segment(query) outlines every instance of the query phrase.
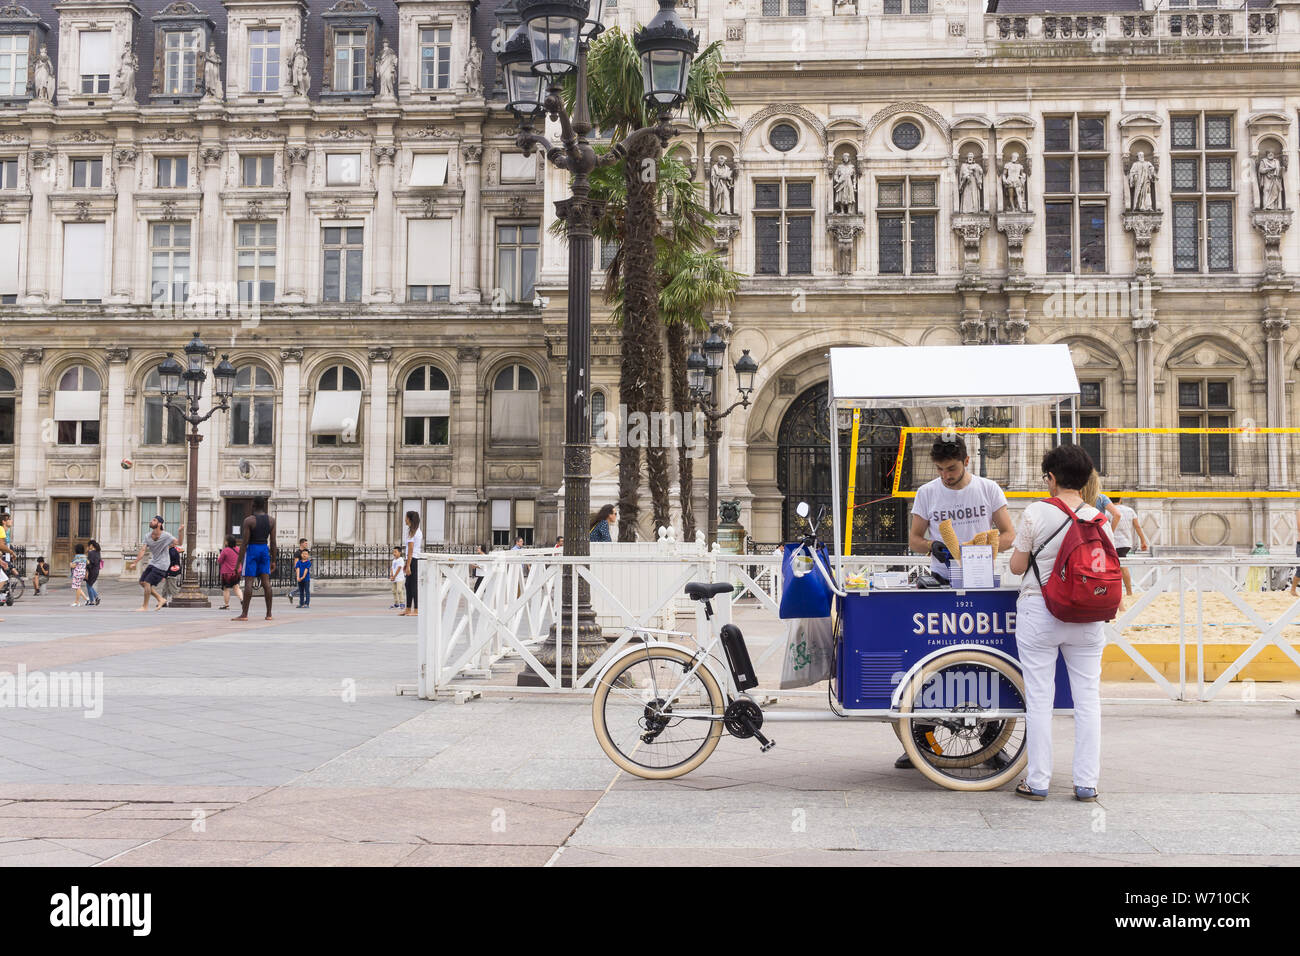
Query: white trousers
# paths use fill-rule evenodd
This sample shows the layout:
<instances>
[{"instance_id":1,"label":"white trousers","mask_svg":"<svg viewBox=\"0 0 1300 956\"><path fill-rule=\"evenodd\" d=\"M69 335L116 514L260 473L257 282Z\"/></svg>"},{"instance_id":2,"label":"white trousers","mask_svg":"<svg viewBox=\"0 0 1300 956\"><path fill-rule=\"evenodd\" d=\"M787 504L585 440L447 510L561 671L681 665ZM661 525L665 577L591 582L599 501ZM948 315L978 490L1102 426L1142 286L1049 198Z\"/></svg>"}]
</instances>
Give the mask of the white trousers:
<instances>
[{"instance_id":1,"label":"white trousers","mask_svg":"<svg viewBox=\"0 0 1300 956\"><path fill-rule=\"evenodd\" d=\"M1099 689L1102 653L1105 641L1102 623L1069 623L1058 620L1048 611L1039 592L1019 596L1017 603L1016 641L1024 678L1027 716L1028 786L1037 790L1048 789L1052 767L1052 715L1055 692L1054 682L1058 649L1066 664L1073 699L1075 734L1073 765L1073 786L1097 788L1100 764L1100 712Z\"/></svg>"}]
</instances>

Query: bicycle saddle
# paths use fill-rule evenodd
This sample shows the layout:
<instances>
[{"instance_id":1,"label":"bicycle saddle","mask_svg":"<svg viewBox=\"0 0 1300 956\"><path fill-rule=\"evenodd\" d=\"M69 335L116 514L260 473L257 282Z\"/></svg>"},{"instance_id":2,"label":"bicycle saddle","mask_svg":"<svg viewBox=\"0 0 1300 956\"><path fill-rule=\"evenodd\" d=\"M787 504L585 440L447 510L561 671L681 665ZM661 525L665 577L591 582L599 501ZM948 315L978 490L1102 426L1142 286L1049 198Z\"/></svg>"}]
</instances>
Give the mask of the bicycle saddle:
<instances>
[{"instance_id":1,"label":"bicycle saddle","mask_svg":"<svg viewBox=\"0 0 1300 956\"><path fill-rule=\"evenodd\" d=\"M706 600L719 594L732 592L734 589L732 584L724 582L710 584L706 582L692 582L685 585L684 593L692 600Z\"/></svg>"}]
</instances>

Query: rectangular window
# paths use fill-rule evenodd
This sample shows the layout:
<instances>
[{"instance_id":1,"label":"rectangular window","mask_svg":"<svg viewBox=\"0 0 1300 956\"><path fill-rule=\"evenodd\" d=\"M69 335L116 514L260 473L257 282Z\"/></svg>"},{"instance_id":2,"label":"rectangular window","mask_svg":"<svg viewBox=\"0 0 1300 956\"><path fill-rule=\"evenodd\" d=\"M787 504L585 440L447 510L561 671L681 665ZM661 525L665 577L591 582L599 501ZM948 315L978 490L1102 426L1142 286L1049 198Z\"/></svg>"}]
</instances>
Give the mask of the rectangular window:
<instances>
[{"instance_id":1,"label":"rectangular window","mask_svg":"<svg viewBox=\"0 0 1300 956\"><path fill-rule=\"evenodd\" d=\"M317 498L313 500L312 517L312 531L311 538L313 545L351 545L355 542L356 532L357 503L355 498Z\"/></svg>"},{"instance_id":2,"label":"rectangular window","mask_svg":"<svg viewBox=\"0 0 1300 956\"><path fill-rule=\"evenodd\" d=\"M248 188L270 188L274 186L274 156L267 154L241 155L241 186Z\"/></svg>"},{"instance_id":3,"label":"rectangular window","mask_svg":"<svg viewBox=\"0 0 1300 956\"><path fill-rule=\"evenodd\" d=\"M408 220L407 271L408 300L414 302L445 302L450 300L452 238L450 219L417 220Z\"/></svg>"},{"instance_id":4,"label":"rectangular window","mask_svg":"<svg viewBox=\"0 0 1300 956\"><path fill-rule=\"evenodd\" d=\"M363 227L324 227L324 275L322 300L327 302L360 301L361 289L363 244Z\"/></svg>"},{"instance_id":5,"label":"rectangular window","mask_svg":"<svg viewBox=\"0 0 1300 956\"><path fill-rule=\"evenodd\" d=\"M146 497L138 499L139 540L141 544L150 533L149 523L157 514L164 518L164 530L174 534L179 529L182 518L182 504L179 498Z\"/></svg>"},{"instance_id":6,"label":"rectangular window","mask_svg":"<svg viewBox=\"0 0 1300 956\"><path fill-rule=\"evenodd\" d=\"M148 395L145 399L143 443L147 445L175 445L185 443L185 423L178 408L167 406L163 397L159 395Z\"/></svg>"},{"instance_id":7,"label":"rectangular window","mask_svg":"<svg viewBox=\"0 0 1300 956\"><path fill-rule=\"evenodd\" d=\"M188 164L187 157L157 157L156 162L156 188L185 188L188 184Z\"/></svg>"},{"instance_id":8,"label":"rectangular window","mask_svg":"<svg viewBox=\"0 0 1300 956\"><path fill-rule=\"evenodd\" d=\"M1045 117L1044 187L1046 202L1046 272L1096 274L1106 272L1106 163L1105 116L1072 115Z\"/></svg>"},{"instance_id":9,"label":"rectangular window","mask_svg":"<svg viewBox=\"0 0 1300 956\"><path fill-rule=\"evenodd\" d=\"M25 34L0 35L0 98L23 97L27 94L29 40Z\"/></svg>"},{"instance_id":10,"label":"rectangular window","mask_svg":"<svg viewBox=\"0 0 1300 956\"><path fill-rule=\"evenodd\" d=\"M154 223L150 225L151 245L151 302L184 303L187 297L190 274L190 223Z\"/></svg>"},{"instance_id":11,"label":"rectangular window","mask_svg":"<svg viewBox=\"0 0 1300 956\"><path fill-rule=\"evenodd\" d=\"M272 303L275 298L276 247L277 227L276 222L240 222L235 224L236 234L236 264L239 301L243 304L254 303Z\"/></svg>"},{"instance_id":12,"label":"rectangular window","mask_svg":"<svg viewBox=\"0 0 1300 956\"><path fill-rule=\"evenodd\" d=\"M1180 428L1228 429L1233 427L1233 414L1230 402L1230 382L1223 380L1183 380L1178 383L1178 420ZM1179 466L1181 475L1232 476L1231 441L1235 436L1227 434L1179 435Z\"/></svg>"},{"instance_id":13,"label":"rectangular window","mask_svg":"<svg viewBox=\"0 0 1300 956\"><path fill-rule=\"evenodd\" d=\"M333 90L340 92L360 92L368 89L366 56L367 38L367 30L337 30L334 35L334 61Z\"/></svg>"},{"instance_id":14,"label":"rectangular window","mask_svg":"<svg viewBox=\"0 0 1300 956\"><path fill-rule=\"evenodd\" d=\"M450 88L451 65L451 27L434 27L420 30L420 87L424 90L442 90Z\"/></svg>"},{"instance_id":15,"label":"rectangular window","mask_svg":"<svg viewBox=\"0 0 1300 956\"><path fill-rule=\"evenodd\" d=\"M16 158L12 157L0 158L0 189L16 189L18 185L18 162Z\"/></svg>"},{"instance_id":16,"label":"rectangular window","mask_svg":"<svg viewBox=\"0 0 1300 956\"><path fill-rule=\"evenodd\" d=\"M803 180L755 183L755 208L774 212L756 216L756 272L760 274L785 275L812 274L812 182Z\"/></svg>"},{"instance_id":17,"label":"rectangular window","mask_svg":"<svg viewBox=\"0 0 1300 956\"><path fill-rule=\"evenodd\" d=\"M102 188L102 159L73 159L72 164L72 184L74 188Z\"/></svg>"},{"instance_id":18,"label":"rectangular window","mask_svg":"<svg viewBox=\"0 0 1300 956\"><path fill-rule=\"evenodd\" d=\"M1102 382L1080 381L1080 395L1077 401L1078 425L1080 429L1103 428L1104 410L1102 402ZM1106 464L1102 455L1101 435L1097 434L1078 434L1078 444L1088 453L1099 473L1107 474ZM1070 401L1059 403L1059 416L1062 442L1068 444L1074 440ZM1055 416L1051 421L1055 425Z\"/></svg>"},{"instance_id":19,"label":"rectangular window","mask_svg":"<svg viewBox=\"0 0 1300 956\"><path fill-rule=\"evenodd\" d=\"M5 304L15 302L19 288L20 264L20 235L21 225L16 222L0 223L0 303ZM5 385L0 385L1 391Z\"/></svg>"},{"instance_id":20,"label":"rectangular window","mask_svg":"<svg viewBox=\"0 0 1300 956\"><path fill-rule=\"evenodd\" d=\"M164 35L164 74L163 93L169 95L194 94L197 90L197 75L201 44L201 34L199 30L185 30L181 31L167 31Z\"/></svg>"},{"instance_id":21,"label":"rectangular window","mask_svg":"<svg viewBox=\"0 0 1300 956\"><path fill-rule=\"evenodd\" d=\"M269 93L278 91L281 71L280 62L281 51L280 40L280 30L276 28L249 29L249 78L248 91L254 93Z\"/></svg>"},{"instance_id":22,"label":"rectangular window","mask_svg":"<svg viewBox=\"0 0 1300 956\"><path fill-rule=\"evenodd\" d=\"M536 181L538 158L537 154L526 156L521 153L503 152L501 156L501 182L532 183Z\"/></svg>"},{"instance_id":23,"label":"rectangular window","mask_svg":"<svg viewBox=\"0 0 1300 956\"><path fill-rule=\"evenodd\" d=\"M66 303L97 303L101 301L105 267L105 224L101 222L85 223L64 223L62 298Z\"/></svg>"},{"instance_id":24,"label":"rectangular window","mask_svg":"<svg viewBox=\"0 0 1300 956\"><path fill-rule=\"evenodd\" d=\"M448 164L448 154L442 153L420 153L412 156L411 186L442 186L446 184Z\"/></svg>"},{"instance_id":25,"label":"rectangular window","mask_svg":"<svg viewBox=\"0 0 1300 956\"><path fill-rule=\"evenodd\" d=\"M348 154L329 154L326 158L326 186L340 186L359 185L361 180L361 156L358 152Z\"/></svg>"},{"instance_id":26,"label":"rectangular window","mask_svg":"<svg viewBox=\"0 0 1300 956\"><path fill-rule=\"evenodd\" d=\"M524 547L532 547L534 540L535 502L530 499L513 500L509 499L493 499L491 503L492 543L493 548L512 548L520 538Z\"/></svg>"},{"instance_id":27,"label":"rectangular window","mask_svg":"<svg viewBox=\"0 0 1300 956\"><path fill-rule=\"evenodd\" d=\"M935 180L929 179L909 179L879 182L877 189L879 206L892 211L877 213L879 269L882 274L934 274L937 268L936 243L937 193Z\"/></svg>"},{"instance_id":28,"label":"rectangular window","mask_svg":"<svg viewBox=\"0 0 1300 956\"><path fill-rule=\"evenodd\" d=\"M1229 114L1190 114L1171 117L1171 191L1176 198L1173 204L1174 269L1181 272L1231 272L1234 268L1234 167L1238 159L1233 144L1233 116Z\"/></svg>"},{"instance_id":29,"label":"rectangular window","mask_svg":"<svg viewBox=\"0 0 1300 956\"><path fill-rule=\"evenodd\" d=\"M110 75L113 71L112 34L108 31L82 31L79 36L79 54L80 92L84 94L105 94L109 92Z\"/></svg>"},{"instance_id":30,"label":"rectangular window","mask_svg":"<svg viewBox=\"0 0 1300 956\"><path fill-rule=\"evenodd\" d=\"M539 228L535 225L510 224L497 226L497 284L509 302L530 303L534 299L539 249Z\"/></svg>"}]
</instances>

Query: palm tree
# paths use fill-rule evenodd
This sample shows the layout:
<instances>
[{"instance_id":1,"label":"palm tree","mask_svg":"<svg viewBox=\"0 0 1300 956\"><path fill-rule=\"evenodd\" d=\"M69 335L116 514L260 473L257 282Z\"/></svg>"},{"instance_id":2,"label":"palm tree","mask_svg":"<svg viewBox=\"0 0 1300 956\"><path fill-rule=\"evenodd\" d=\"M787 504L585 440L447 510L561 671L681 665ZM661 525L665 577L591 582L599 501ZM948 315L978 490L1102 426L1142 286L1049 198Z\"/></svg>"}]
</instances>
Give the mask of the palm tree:
<instances>
[{"instance_id":1,"label":"palm tree","mask_svg":"<svg viewBox=\"0 0 1300 956\"><path fill-rule=\"evenodd\" d=\"M660 145L652 139L629 153L622 167L624 198L621 222L611 227L608 209L596 232L603 242L612 233L621 245L610 271L606 294L617 293L622 305L622 348L620 374L620 403L646 413L663 410L663 355L658 309L658 277L656 244ZM620 140L635 130L654 125L658 118L647 109L639 57L630 37L617 28L610 28L593 43L588 54L588 75L592 118L596 126ZM732 104L724 89L721 68L721 44L716 41L695 58L688 81L685 109L692 124L721 122ZM620 446L619 481L620 540L632 540L639 511L640 449L625 442ZM661 445L647 448L647 467L655 526L669 523L669 492L667 452ZM566 102L572 104L575 86L571 80L565 87ZM592 198L598 198L594 176Z\"/></svg>"}]
</instances>

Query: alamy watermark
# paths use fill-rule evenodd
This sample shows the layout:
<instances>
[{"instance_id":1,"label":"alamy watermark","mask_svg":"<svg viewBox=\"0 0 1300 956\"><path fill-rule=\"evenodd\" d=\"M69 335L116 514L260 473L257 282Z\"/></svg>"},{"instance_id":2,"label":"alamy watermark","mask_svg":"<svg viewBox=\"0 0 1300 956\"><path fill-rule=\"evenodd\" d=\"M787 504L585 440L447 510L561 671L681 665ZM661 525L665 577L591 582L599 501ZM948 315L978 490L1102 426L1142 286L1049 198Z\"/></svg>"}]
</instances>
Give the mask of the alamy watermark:
<instances>
[{"instance_id":1,"label":"alamy watermark","mask_svg":"<svg viewBox=\"0 0 1300 956\"><path fill-rule=\"evenodd\" d=\"M1046 318L1078 319L1138 317L1151 314L1152 306L1152 284L1144 278L1128 281L1081 278L1068 274L1063 281L1049 280L1042 285L1046 296L1043 303L1043 313Z\"/></svg>"},{"instance_id":2,"label":"alamy watermark","mask_svg":"<svg viewBox=\"0 0 1300 956\"><path fill-rule=\"evenodd\" d=\"M705 416L699 412L630 411L626 405L620 404L617 414L609 412L597 413L594 420L593 445L600 447L626 447L687 449L693 458L703 454L706 446Z\"/></svg>"},{"instance_id":3,"label":"alamy watermark","mask_svg":"<svg viewBox=\"0 0 1300 956\"><path fill-rule=\"evenodd\" d=\"M100 718L103 712L103 672L28 672L24 664L19 664L16 672L0 671L0 708L47 709L81 709L86 719Z\"/></svg>"}]
</instances>

